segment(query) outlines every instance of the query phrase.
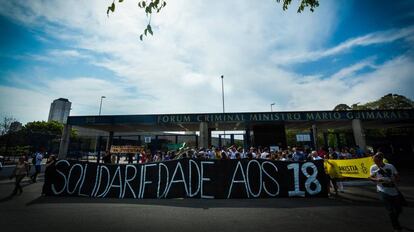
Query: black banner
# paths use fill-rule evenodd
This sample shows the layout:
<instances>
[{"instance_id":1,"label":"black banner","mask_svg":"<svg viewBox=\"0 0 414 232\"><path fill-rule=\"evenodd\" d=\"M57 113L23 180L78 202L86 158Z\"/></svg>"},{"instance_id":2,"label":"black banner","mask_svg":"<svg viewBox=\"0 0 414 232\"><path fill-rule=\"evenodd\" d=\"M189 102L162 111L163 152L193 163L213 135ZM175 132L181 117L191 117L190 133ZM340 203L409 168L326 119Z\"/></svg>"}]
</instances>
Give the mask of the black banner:
<instances>
[{"instance_id":1,"label":"black banner","mask_svg":"<svg viewBox=\"0 0 414 232\"><path fill-rule=\"evenodd\" d=\"M314 196L327 197L327 180L322 161L302 162L293 162L262 160L206 160L182 159L155 163L119 165L111 165L63 160L59 160L55 166L50 166L46 172L44 191L45 195L70 196L81 196L103 198L231 198L259 198L282 197L309 197Z\"/></svg>"}]
</instances>

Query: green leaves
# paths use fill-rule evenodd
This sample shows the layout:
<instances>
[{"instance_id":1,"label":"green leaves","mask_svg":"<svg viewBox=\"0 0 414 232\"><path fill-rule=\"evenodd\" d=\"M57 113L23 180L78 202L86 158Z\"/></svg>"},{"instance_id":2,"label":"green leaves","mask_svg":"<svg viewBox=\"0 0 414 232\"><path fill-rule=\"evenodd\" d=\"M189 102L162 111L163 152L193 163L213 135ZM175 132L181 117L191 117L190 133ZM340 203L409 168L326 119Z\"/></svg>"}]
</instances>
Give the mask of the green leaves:
<instances>
[{"instance_id":1,"label":"green leaves","mask_svg":"<svg viewBox=\"0 0 414 232\"><path fill-rule=\"evenodd\" d=\"M111 5L111 6L108 7L107 12L108 17L109 16L109 12L111 11L114 12L115 10L115 6L114 1Z\"/></svg>"},{"instance_id":2,"label":"green leaves","mask_svg":"<svg viewBox=\"0 0 414 232\"><path fill-rule=\"evenodd\" d=\"M147 32L148 33L152 35L153 35L153 33L152 28L150 24L149 23L144 31L144 33L140 35L140 40L143 41L143 37L144 35L147 36Z\"/></svg>"},{"instance_id":3,"label":"green leaves","mask_svg":"<svg viewBox=\"0 0 414 232\"><path fill-rule=\"evenodd\" d=\"M148 18L148 22L146 27L143 32L139 37L142 42L143 40L143 35L147 36L148 34L153 35L153 31L151 25L151 18L154 13L159 13L167 5L166 0L138 0L138 7L142 9L145 13ZM315 8L319 6L319 0L298 0L300 3L297 12L300 13L308 7L312 13ZM283 2L283 10L287 10L289 6L292 2L292 0L274 0L278 3ZM113 0L112 4L108 7L107 11L108 17L110 12L115 12L115 0ZM123 0L118 0L119 4L125 1Z\"/></svg>"},{"instance_id":4,"label":"green leaves","mask_svg":"<svg viewBox=\"0 0 414 232\"><path fill-rule=\"evenodd\" d=\"M154 12L159 13L166 5L166 4L165 0L139 0L138 3L138 7L144 10L148 18L148 23L142 34L140 34L139 38L142 42L143 41L143 37L149 35L147 34L153 35L153 31L151 25L151 17ZM109 13L112 12L112 14L115 10L115 1L117 0L113 0L112 4L107 8L107 14L109 17ZM119 4L120 3L124 2L124 0L118 0Z\"/></svg>"},{"instance_id":5,"label":"green leaves","mask_svg":"<svg viewBox=\"0 0 414 232\"><path fill-rule=\"evenodd\" d=\"M314 12L314 9L319 6L319 0L300 0L300 4L298 8L297 13L300 13L304 11L306 9L304 8L309 8L311 12ZM283 0L283 9L284 11L287 10L289 5L291 4L292 0ZM282 1L280 0L276 0L276 2L280 3Z\"/></svg>"},{"instance_id":6,"label":"green leaves","mask_svg":"<svg viewBox=\"0 0 414 232\"><path fill-rule=\"evenodd\" d=\"M149 23L147 26L147 29L146 29L152 36L153 34L152 29Z\"/></svg>"},{"instance_id":7,"label":"green leaves","mask_svg":"<svg viewBox=\"0 0 414 232\"><path fill-rule=\"evenodd\" d=\"M151 17L153 13L158 13L166 6L166 2L163 0L145 0L143 1L138 1L138 7L144 10L145 13L149 19L148 18L148 23L142 34L140 34L139 38L142 42L144 37L144 36L148 36L148 34L153 35L153 31L151 25Z\"/></svg>"}]
</instances>

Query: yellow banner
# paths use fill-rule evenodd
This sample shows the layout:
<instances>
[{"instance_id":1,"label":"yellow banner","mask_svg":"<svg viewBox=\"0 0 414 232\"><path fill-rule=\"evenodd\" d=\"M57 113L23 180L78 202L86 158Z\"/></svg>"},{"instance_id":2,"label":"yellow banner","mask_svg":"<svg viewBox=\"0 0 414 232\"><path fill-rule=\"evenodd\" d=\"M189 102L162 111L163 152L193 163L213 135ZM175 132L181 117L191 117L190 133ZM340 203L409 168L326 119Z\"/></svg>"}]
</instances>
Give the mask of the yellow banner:
<instances>
[{"instance_id":1,"label":"yellow banner","mask_svg":"<svg viewBox=\"0 0 414 232\"><path fill-rule=\"evenodd\" d=\"M122 146L116 146L112 145L110 151L110 153L136 153L140 151L141 147L137 146L132 146L128 145Z\"/></svg>"},{"instance_id":2,"label":"yellow banner","mask_svg":"<svg viewBox=\"0 0 414 232\"><path fill-rule=\"evenodd\" d=\"M343 178L347 177L356 178L368 178L370 175L370 168L374 163L372 157L366 157L364 158L353 159L335 160L331 159L325 160L324 164L326 173L330 175L331 178Z\"/></svg>"}]
</instances>

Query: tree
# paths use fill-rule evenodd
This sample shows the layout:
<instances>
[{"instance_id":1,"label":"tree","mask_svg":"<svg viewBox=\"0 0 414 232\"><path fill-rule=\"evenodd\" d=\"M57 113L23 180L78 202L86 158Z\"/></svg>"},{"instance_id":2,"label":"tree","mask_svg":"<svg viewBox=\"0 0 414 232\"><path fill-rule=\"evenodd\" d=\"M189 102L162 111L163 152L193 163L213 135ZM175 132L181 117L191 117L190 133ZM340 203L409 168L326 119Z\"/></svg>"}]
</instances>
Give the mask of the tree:
<instances>
[{"instance_id":1,"label":"tree","mask_svg":"<svg viewBox=\"0 0 414 232\"><path fill-rule=\"evenodd\" d=\"M339 104L332 110L337 111L345 111L353 109L346 104Z\"/></svg>"},{"instance_id":2,"label":"tree","mask_svg":"<svg viewBox=\"0 0 414 232\"><path fill-rule=\"evenodd\" d=\"M16 120L12 117L6 116L4 116L2 122L0 124L0 129L1 135L7 134L9 132L11 124Z\"/></svg>"},{"instance_id":3,"label":"tree","mask_svg":"<svg viewBox=\"0 0 414 232\"><path fill-rule=\"evenodd\" d=\"M27 144L31 146L35 150L39 150L46 151L52 148L54 142L57 142L61 136L63 129L63 125L55 121L50 122L40 121L36 121L34 122L30 122L25 125L24 128L27 140Z\"/></svg>"},{"instance_id":4,"label":"tree","mask_svg":"<svg viewBox=\"0 0 414 232\"><path fill-rule=\"evenodd\" d=\"M376 101L365 103L367 104L363 105L369 109L414 109L414 102L406 97L401 95L389 93L378 100Z\"/></svg>"},{"instance_id":5,"label":"tree","mask_svg":"<svg viewBox=\"0 0 414 232\"><path fill-rule=\"evenodd\" d=\"M29 150L33 152L36 151L46 151L50 153L58 152L61 137L63 129L63 124L55 121L50 122L40 121L28 122L21 130L14 131L10 130L10 132L1 136L0 137L0 153L4 155L21 155L21 153L27 154L28 152L21 152L24 151ZM76 138L76 133L72 128L71 135L72 139Z\"/></svg>"},{"instance_id":6,"label":"tree","mask_svg":"<svg viewBox=\"0 0 414 232\"><path fill-rule=\"evenodd\" d=\"M402 95L394 94L390 93L386 95L385 95L378 100L370 102L361 105L357 105L360 103L353 104L350 108L348 105L342 103L335 106L334 111L347 110L373 110L402 109L414 109L414 102L408 98Z\"/></svg>"},{"instance_id":7,"label":"tree","mask_svg":"<svg viewBox=\"0 0 414 232\"><path fill-rule=\"evenodd\" d=\"M139 37L142 42L143 36L149 34L153 35L151 24L151 18L153 13L159 13L167 4L165 0L138 0L138 7L142 9L145 13L148 18L148 22L146 27L143 32ZM300 4L297 10L297 14L303 12L305 8L309 8L312 13L315 8L319 6L319 0L299 0ZM293 0L274 0L278 3L283 2L283 10L287 10L292 1ZM113 0L112 4L107 8L107 16L111 12L113 13L115 10L115 0ZM119 3L121 3L125 0L118 0Z\"/></svg>"}]
</instances>

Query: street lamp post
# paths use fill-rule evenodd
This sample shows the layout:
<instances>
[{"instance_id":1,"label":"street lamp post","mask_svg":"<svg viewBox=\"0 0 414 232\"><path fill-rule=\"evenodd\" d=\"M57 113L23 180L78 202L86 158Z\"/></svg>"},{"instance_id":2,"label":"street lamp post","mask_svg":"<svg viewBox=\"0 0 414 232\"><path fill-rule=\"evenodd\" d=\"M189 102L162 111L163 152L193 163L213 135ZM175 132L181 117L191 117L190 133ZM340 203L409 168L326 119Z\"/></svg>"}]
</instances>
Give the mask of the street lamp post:
<instances>
[{"instance_id":1,"label":"street lamp post","mask_svg":"<svg viewBox=\"0 0 414 232\"><path fill-rule=\"evenodd\" d=\"M105 96L101 96L100 101L99 115L101 115L102 104L103 98L107 98Z\"/></svg>"},{"instance_id":2,"label":"street lamp post","mask_svg":"<svg viewBox=\"0 0 414 232\"><path fill-rule=\"evenodd\" d=\"M107 97L104 96L101 96L100 100L99 115L99 116L101 115L102 105L103 99ZM96 153L96 150L98 145L98 137L97 135L95 142L95 152L93 153ZM100 147L97 155L97 163L101 162L100 161ZM101 146L101 145L99 141L99 146ZM100 142L100 138L99 140Z\"/></svg>"},{"instance_id":3,"label":"street lamp post","mask_svg":"<svg viewBox=\"0 0 414 232\"><path fill-rule=\"evenodd\" d=\"M225 76L221 75L222 85L222 100L223 114L225 113L225 109L224 98L224 77Z\"/></svg>"},{"instance_id":4,"label":"street lamp post","mask_svg":"<svg viewBox=\"0 0 414 232\"><path fill-rule=\"evenodd\" d=\"M222 87L222 101L223 115L223 119L224 121L225 111L224 95L224 77L225 76L221 75ZM225 129L223 131L224 139L224 143L226 142L226 138Z\"/></svg>"},{"instance_id":5,"label":"street lamp post","mask_svg":"<svg viewBox=\"0 0 414 232\"><path fill-rule=\"evenodd\" d=\"M276 103L271 103L270 106L271 112L273 112L273 107L275 104Z\"/></svg>"}]
</instances>

